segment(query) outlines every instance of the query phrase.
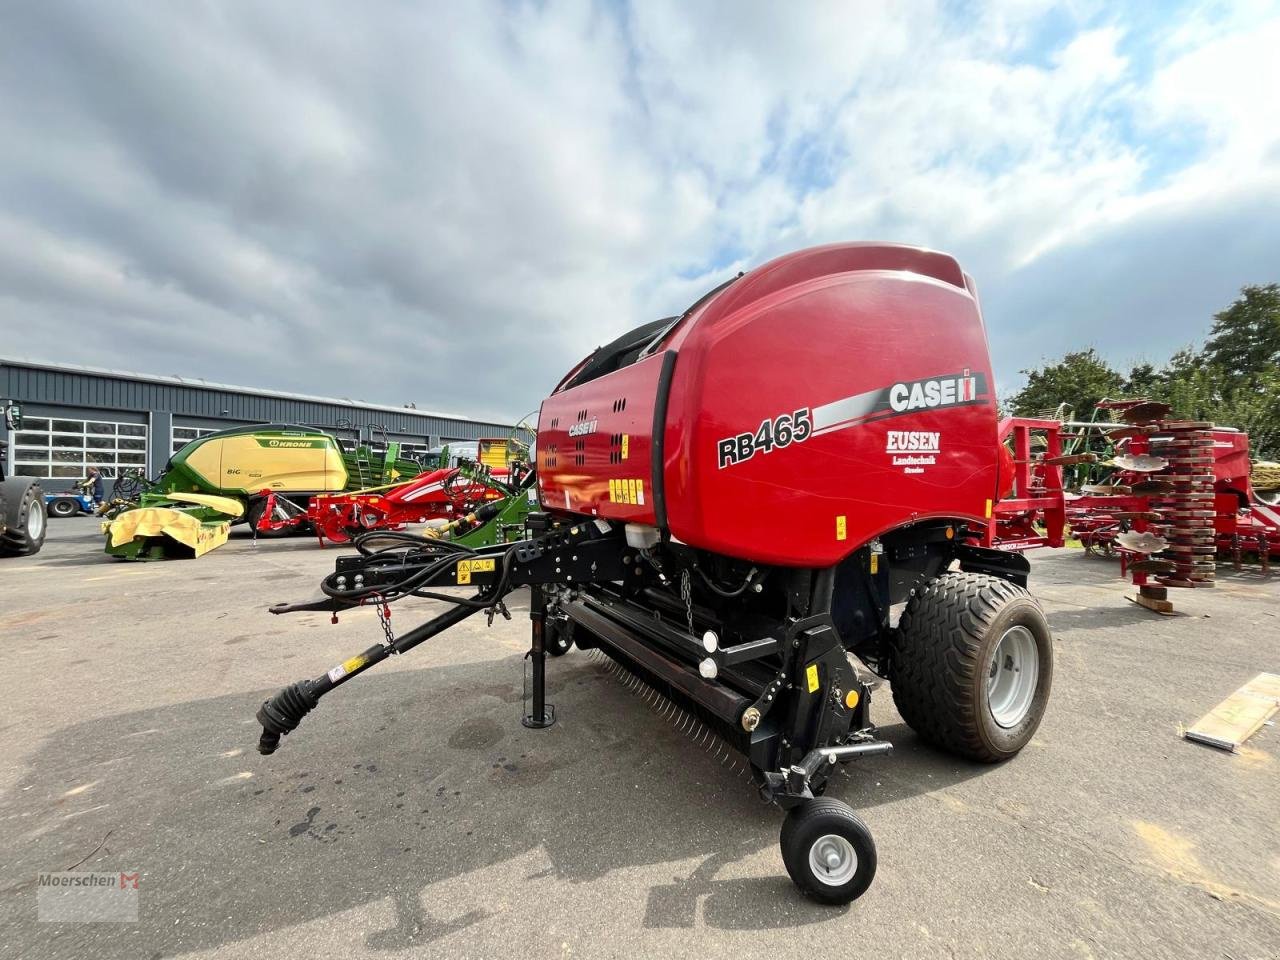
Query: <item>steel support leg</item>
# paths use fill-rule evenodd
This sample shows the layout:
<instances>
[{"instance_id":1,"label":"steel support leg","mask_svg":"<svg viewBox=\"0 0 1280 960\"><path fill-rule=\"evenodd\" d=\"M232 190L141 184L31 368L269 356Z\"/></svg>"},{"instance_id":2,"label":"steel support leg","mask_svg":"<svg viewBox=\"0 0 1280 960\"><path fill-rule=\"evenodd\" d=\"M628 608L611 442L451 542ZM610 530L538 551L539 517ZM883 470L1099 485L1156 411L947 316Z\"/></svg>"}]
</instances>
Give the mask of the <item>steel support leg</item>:
<instances>
[{"instance_id":1,"label":"steel support leg","mask_svg":"<svg viewBox=\"0 0 1280 960\"><path fill-rule=\"evenodd\" d=\"M538 585L530 587L531 649L528 657L531 661L532 675L532 708L522 719L523 725L528 728L540 729L551 726L555 721L554 707L547 707L545 696L545 667L546 659L544 634L546 618L546 600L544 592Z\"/></svg>"}]
</instances>

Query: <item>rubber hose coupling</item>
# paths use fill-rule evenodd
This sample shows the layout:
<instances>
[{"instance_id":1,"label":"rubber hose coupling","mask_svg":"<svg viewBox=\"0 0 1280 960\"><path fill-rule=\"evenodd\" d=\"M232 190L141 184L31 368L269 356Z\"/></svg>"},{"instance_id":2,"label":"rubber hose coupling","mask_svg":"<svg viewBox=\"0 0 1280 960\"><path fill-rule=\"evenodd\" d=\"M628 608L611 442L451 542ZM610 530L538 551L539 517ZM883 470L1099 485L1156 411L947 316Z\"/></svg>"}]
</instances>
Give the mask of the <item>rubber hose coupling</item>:
<instances>
[{"instance_id":1,"label":"rubber hose coupling","mask_svg":"<svg viewBox=\"0 0 1280 960\"><path fill-rule=\"evenodd\" d=\"M296 729L301 721L318 703L318 697L313 693L311 680L305 680L287 686L263 703L256 716L263 729L258 746L259 754L269 755L277 749L281 737Z\"/></svg>"}]
</instances>

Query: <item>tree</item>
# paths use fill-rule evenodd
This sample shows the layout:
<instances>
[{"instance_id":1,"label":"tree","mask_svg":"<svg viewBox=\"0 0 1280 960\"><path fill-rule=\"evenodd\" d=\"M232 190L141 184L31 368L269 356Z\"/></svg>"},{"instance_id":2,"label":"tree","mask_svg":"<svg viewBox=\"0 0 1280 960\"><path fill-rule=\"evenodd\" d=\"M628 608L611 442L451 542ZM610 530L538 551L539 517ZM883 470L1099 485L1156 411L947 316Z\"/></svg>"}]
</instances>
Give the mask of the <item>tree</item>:
<instances>
[{"instance_id":1,"label":"tree","mask_svg":"<svg viewBox=\"0 0 1280 960\"><path fill-rule=\"evenodd\" d=\"M1112 368L1091 347L1085 350L1069 353L1056 363L1047 363L1043 367L1020 371L1028 377L1025 386L1010 398L1009 406L1016 415L1031 416L1050 414L1062 403L1071 408L1073 416L1088 418L1097 402L1105 398L1116 398L1123 394L1124 378Z\"/></svg>"},{"instance_id":2,"label":"tree","mask_svg":"<svg viewBox=\"0 0 1280 960\"><path fill-rule=\"evenodd\" d=\"M1247 286L1241 289L1241 296L1226 309L1215 315L1209 338L1203 352L1204 361L1219 368L1225 379L1234 383L1255 386L1280 366L1280 283L1261 286Z\"/></svg>"},{"instance_id":3,"label":"tree","mask_svg":"<svg viewBox=\"0 0 1280 960\"><path fill-rule=\"evenodd\" d=\"M1064 403L1078 419L1088 418L1100 398L1133 399L1146 397L1170 404L1172 418L1211 422L1244 430L1250 435L1251 454L1256 458L1280 459L1280 284L1244 287L1234 303L1214 316L1210 337L1202 350L1190 345L1175 352L1161 369L1145 361L1132 366L1126 377L1111 368L1093 348L1066 354L1062 359L1025 372L1027 384L1001 406L1017 416L1051 415Z\"/></svg>"},{"instance_id":4,"label":"tree","mask_svg":"<svg viewBox=\"0 0 1280 960\"><path fill-rule=\"evenodd\" d=\"M1148 361L1133 365L1122 386L1125 396L1134 398L1151 396L1163 389L1164 385L1164 378L1161 371Z\"/></svg>"}]
</instances>

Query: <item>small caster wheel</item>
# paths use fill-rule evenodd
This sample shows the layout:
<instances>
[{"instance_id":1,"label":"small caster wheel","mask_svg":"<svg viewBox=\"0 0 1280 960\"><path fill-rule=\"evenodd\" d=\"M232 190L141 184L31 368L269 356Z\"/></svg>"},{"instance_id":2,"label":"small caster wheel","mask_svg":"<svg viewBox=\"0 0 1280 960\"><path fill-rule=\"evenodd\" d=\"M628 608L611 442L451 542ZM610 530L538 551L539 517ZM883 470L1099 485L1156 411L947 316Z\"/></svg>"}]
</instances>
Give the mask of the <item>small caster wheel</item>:
<instances>
[{"instance_id":1,"label":"small caster wheel","mask_svg":"<svg viewBox=\"0 0 1280 960\"><path fill-rule=\"evenodd\" d=\"M563 656L571 649L574 643L574 624L566 618L556 617L547 617L544 626L544 650L547 655L555 657Z\"/></svg>"},{"instance_id":2,"label":"small caster wheel","mask_svg":"<svg viewBox=\"0 0 1280 960\"><path fill-rule=\"evenodd\" d=\"M808 896L825 904L842 905L857 899L868 889L875 875L877 862L875 846L870 831L849 806L838 800L826 798L807 801L789 812L782 826L780 838L781 853L788 873L799 889Z\"/></svg>"}]
</instances>

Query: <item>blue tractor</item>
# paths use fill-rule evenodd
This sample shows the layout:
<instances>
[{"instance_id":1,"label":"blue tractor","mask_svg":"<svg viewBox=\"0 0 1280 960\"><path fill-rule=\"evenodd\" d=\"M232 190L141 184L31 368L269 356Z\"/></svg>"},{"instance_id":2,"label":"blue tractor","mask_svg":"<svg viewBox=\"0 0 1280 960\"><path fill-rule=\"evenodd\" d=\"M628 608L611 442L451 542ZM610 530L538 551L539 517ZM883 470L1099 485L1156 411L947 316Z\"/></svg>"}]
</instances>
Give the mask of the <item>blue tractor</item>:
<instances>
[{"instance_id":1,"label":"blue tractor","mask_svg":"<svg viewBox=\"0 0 1280 960\"><path fill-rule=\"evenodd\" d=\"M98 507L92 496L81 489L72 488L61 492L43 494L49 517L65 518L85 514L93 515Z\"/></svg>"}]
</instances>

